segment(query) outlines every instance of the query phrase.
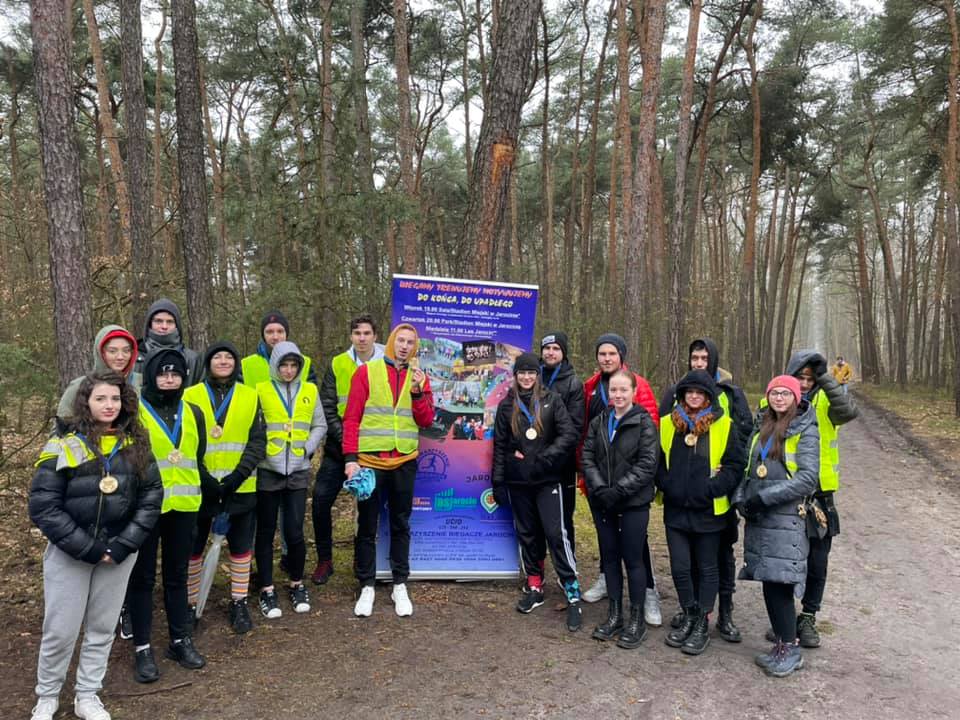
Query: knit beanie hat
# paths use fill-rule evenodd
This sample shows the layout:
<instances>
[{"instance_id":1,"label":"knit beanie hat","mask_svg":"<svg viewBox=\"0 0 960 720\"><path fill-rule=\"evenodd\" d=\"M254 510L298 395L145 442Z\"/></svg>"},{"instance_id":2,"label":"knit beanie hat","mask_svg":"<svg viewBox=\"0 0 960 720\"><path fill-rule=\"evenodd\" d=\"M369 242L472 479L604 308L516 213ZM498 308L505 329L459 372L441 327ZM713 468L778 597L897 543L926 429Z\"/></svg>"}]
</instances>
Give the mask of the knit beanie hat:
<instances>
[{"instance_id":1,"label":"knit beanie hat","mask_svg":"<svg viewBox=\"0 0 960 720\"><path fill-rule=\"evenodd\" d=\"M768 384L765 394L766 396L773 389L777 387L782 387L791 391L794 395L796 404L801 402L802 394L799 381L794 377L790 375L780 375L773 378Z\"/></svg>"},{"instance_id":2,"label":"knit beanie hat","mask_svg":"<svg viewBox=\"0 0 960 720\"><path fill-rule=\"evenodd\" d=\"M157 377L163 374L170 372L177 374L182 378L186 378L187 372L185 357L182 353L175 351L166 351L155 365L155 373Z\"/></svg>"},{"instance_id":3,"label":"knit beanie hat","mask_svg":"<svg viewBox=\"0 0 960 720\"><path fill-rule=\"evenodd\" d=\"M568 338L566 334L560 331L555 331L543 336L540 344L541 350L546 346L550 344L557 344L561 349L565 361L568 357Z\"/></svg>"},{"instance_id":4,"label":"knit beanie hat","mask_svg":"<svg viewBox=\"0 0 960 720\"><path fill-rule=\"evenodd\" d=\"M261 321L260 327L261 333L261 340L263 337L263 333L267 325L275 323L282 325L288 337L290 333L289 321L280 311L272 310L264 315Z\"/></svg>"},{"instance_id":5,"label":"knit beanie hat","mask_svg":"<svg viewBox=\"0 0 960 720\"><path fill-rule=\"evenodd\" d=\"M540 359L534 353L526 352L518 356L514 362L513 371L514 375L522 371L534 371L539 373L540 369Z\"/></svg>"},{"instance_id":6,"label":"knit beanie hat","mask_svg":"<svg viewBox=\"0 0 960 720\"><path fill-rule=\"evenodd\" d=\"M613 333L604 333L597 340L595 348L595 355L599 350L600 346L607 344L613 345L617 350L620 356L621 365L626 362L627 351L625 339L620 335Z\"/></svg>"}]
</instances>

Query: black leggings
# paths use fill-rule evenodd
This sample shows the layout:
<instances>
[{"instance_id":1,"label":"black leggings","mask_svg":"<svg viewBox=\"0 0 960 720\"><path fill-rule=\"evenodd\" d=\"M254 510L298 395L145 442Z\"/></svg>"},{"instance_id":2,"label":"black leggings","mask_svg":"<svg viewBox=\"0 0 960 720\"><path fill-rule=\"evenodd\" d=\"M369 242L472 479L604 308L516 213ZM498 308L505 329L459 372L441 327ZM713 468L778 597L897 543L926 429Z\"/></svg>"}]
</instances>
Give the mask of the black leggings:
<instances>
[{"instance_id":1,"label":"black leggings","mask_svg":"<svg viewBox=\"0 0 960 720\"><path fill-rule=\"evenodd\" d=\"M796 639L796 612L794 600L794 585L763 581L762 586L764 599L769 619L775 635L785 643L793 643Z\"/></svg>"},{"instance_id":2,"label":"black leggings","mask_svg":"<svg viewBox=\"0 0 960 720\"><path fill-rule=\"evenodd\" d=\"M599 521L596 526L603 562L602 568L606 581L608 597L613 600L621 600L623 589L623 571L621 565L625 566L631 605L644 605L648 576L647 567L644 559L649 515L648 508L628 509L621 514L602 512L597 515Z\"/></svg>"},{"instance_id":3,"label":"black leggings","mask_svg":"<svg viewBox=\"0 0 960 720\"><path fill-rule=\"evenodd\" d=\"M646 573L646 589L653 589L655 586L655 579L651 553L647 536L644 534L643 549L643 560ZM599 527L601 515L602 511L598 509L588 496L588 504L590 508L595 527ZM604 574L604 552L602 544L601 545L598 531L598 540L600 560L600 572Z\"/></svg>"},{"instance_id":4,"label":"black leggings","mask_svg":"<svg viewBox=\"0 0 960 720\"><path fill-rule=\"evenodd\" d=\"M306 553L306 547L303 532L306 498L306 488L293 490L285 489L274 491L257 490L257 522L255 546L255 553L261 588L273 586L273 551L278 519L278 511L282 506L283 534L287 542L287 564L290 580L295 583L302 580Z\"/></svg>"},{"instance_id":5,"label":"black leggings","mask_svg":"<svg viewBox=\"0 0 960 720\"><path fill-rule=\"evenodd\" d=\"M697 603L705 613L711 612L715 603L719 585L718 550L721 540L722 531L706 533L689 532L675 529L668 526L666 532L672 575L681 606L688 609ZM694 592L693 569L695 565L699 588Z\"/></svg>"},{"instance_id":6,"label":"black leggings","mask_svg":"<svg viewBox=\"0 0 960 720\"><path fill-rule=\"evenodd\" d=\"M255 509L251 508L242 512L230 515L230 526L226 536L230 553L234 555L243 555L250 551L253 541L253 535L255 520ZM193 544L193 556L198 556L203 554L215 516L211 515L198 515L197 522L197 532Z\"/></svg>"},{"instance_id":7,"label":"black leggings","mask_svg":"<svg viewBox=\"0 0 960 720\"><path fill-rule=\"evenodd\" d=\"M832 536L828 535L822 539L816 538L809 539L809 551L807 561L807 574L805 591L802 600L802 608L804 613L815 614L820 610L828 573L828 560L832 545Z\"/></svg>"}]
</instances>

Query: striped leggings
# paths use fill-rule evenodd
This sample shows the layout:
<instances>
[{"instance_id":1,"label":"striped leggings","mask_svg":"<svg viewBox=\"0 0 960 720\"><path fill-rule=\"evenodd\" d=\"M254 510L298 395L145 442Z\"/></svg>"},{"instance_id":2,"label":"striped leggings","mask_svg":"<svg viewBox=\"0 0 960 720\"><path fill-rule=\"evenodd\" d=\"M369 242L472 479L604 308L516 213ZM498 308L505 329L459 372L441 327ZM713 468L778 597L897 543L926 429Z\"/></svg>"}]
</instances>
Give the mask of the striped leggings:
<instances>
[{"instance_id":1,"label":"striped leggings","mask_svg":"<svg viewBox=\"0 0 960 720\"><path fill-rule=\"evenodd\" d=\"M231 599L238 600L246 597L248 592L252 552L252 546L255 514L255 509L230 516L230 528L226 536L226 540L229 546L229 563L231 579ZM188 582L188 600L190 605L195 605L198 597L203 555L214 517L200 514L197 520L197 532L189 565Z\"/></svg>"}]
</instances>

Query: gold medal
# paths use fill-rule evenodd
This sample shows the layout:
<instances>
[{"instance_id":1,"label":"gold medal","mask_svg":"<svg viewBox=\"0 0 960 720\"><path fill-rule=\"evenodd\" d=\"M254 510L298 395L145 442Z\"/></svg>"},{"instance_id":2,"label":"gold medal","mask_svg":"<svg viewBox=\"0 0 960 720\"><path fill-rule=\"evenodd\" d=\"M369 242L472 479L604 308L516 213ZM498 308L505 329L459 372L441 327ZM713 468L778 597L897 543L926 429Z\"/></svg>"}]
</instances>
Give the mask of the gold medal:
<instances>
[{"instance_id":1,"label":"gold medal","mask_svg":"<svg viewBox=\"0 0 960 720\"><path fill-rule=\"evenodd\" d=\"M178 449L174 449L169 452L167 456L167 460L172 464L176 465L180 463L182 459L182 454Z\"/></svg>"},{"instance_id":2,"label":"gold medal","mask_svg":"<svg viewBox=\"0 0 960 720\"><path fill-rule=\"evenodd\" d=\"M765 464L761 462L756 469L756 473L757 477L762 479L766 477L768 473L767 468Z\"/></svg>"},{"instance_id":3,"label":"gold medal","mask_svg":"<svg viewBox=\"0 0 960 720\"><path fill-rule=\"evenodd\" d=\"M532 441L538 438L538 434L535 428L531 427L526 430L525 434L526 438Z\"/></svg>"},{"instance_id":4,"label":"gold medal","mask_svg":"<svg viewBox=\"0 0 960 720\"><path fill-rule=\"evenodd\" d=\"M284 424L284 431L288 433L292 432L293 430L293 422L288 422Z\"/></svg>"},{"instance_id":5,"label":"gold medal","mask_svg":"<svg viewBox=\"0 0 960 720\"><path fill-rule=\"evenodd\" d=\"M223 434L223 429L218 423L211 428L210 434L212 438L217 439L221 438Z\"/></svg>"},{"instance_id":6,"label":"gold medal","mask_svg":"<svg viewBox=\"0 0 960 720\"><path fill-rule=\"evenodd\" d=\"M119 483L115 476L107 474L100 479L99 486L100 491L105 494L112 494L118 489Z\"/></svg>"},{"instance_id":7,"label":"gold medal","mask_svg":"<svg viewBox=\"0 0 960 720\"><path fill-rule=\"evenodd\" d=\"M697 436L693 433L689 433L685 435L684 440L687 446L694 447L697 443Z\"/></svg>"}]
</instances>

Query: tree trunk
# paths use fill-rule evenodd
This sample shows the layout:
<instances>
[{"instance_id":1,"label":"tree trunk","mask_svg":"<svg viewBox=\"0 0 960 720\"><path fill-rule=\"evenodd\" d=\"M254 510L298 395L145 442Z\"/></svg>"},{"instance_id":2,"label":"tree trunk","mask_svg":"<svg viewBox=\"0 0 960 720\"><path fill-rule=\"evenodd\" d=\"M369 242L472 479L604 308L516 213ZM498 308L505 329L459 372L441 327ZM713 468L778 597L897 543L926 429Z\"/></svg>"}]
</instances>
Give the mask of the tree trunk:
<instances>
[{"instance_id":1,"label":"tree trunk","mask_svg":"<svg viewBox=\"0 0 960 720\"><path fill-rule=\"evenodd\" d=\"M645 24L647 28L641 53L643 69L640 113L637 132L637 151L633 189L633 212L629 233L625 245L627 260L625 283L626 293L625 318L640 318L648 315L644 306L643 289L650 279L642 277L640 259L642 254L646 253L645 240L649 238L648 223L654 190L651 182L655 172L656 154L655 146L657 102L660 88L662 45L665 26L665 0L648 0L645 9ZM642 330L640 322L630 322L627 327L628 348L633 348L635 352L640 347Z\"/></svg>"},{"instance_id":2,"label":"tree trunk","mask_svg":"<svg viewBox=\"0 0 960 720\"><path fill-rule=\"evenodd\" d=\"M211 339L212 300L211 283L212 278L207 218L207 206L198 49L194 0L174 0L172 5L173 52L175 73L177 132L177 160L179 179L180 217L180 234L186 272L188 323L192 346L199 348L207 347Z\"/></svg>"},{"instance_id":3,"label":"tree trunk","mask_svg":"<svg viewBox=\"0 0 960 720\"><path fill-rule=\"evenodd\" d=\"M111 107L109 85L110 80L107 73L94 7L93 0L83 0L83 5L96 79L99 114L98 116L109 155L120 224L121 236L118 254L126 258L130 256L131 245L130 224L130 209L122 159L120 152L118 134Z\"/></svg>"},{"instance_id":4,"label":"tree trunk","mask_svg":"<svg viewBox=\"0 0 960 720\"><path fill-rule=\"evenodd\" d=\"M516 157L522 108L528 94L528 80L536 32L536 25L541 3L537 0L507 3L501 9L500 26L490 70L489 101L484 113L474 159L473 174L474 184L464 221L464 236L467 246L475 251L474 272L477 278L487 279L493 276L493 241L500 233L507 192Z\"/></svg>"},{"instance_id":5,"label":"tree trunk","mask_svg":"<svg viewBox=\"0 0 960 720\"><path fill-rule=\"evenodd\" d=\"M212 124L202 68L199 85L205 138L212 174L212 185L216 244L215 244L218 260L216 264L219 292L225 292L228 288L228 259L229 255L227 237L225 192L224 159L218 156L217 145L213 132Z\"/></svg>"},{"instance_id":6,"label":"tree trunk","mask_svg":"<svg viewBox=\"0 0 960 720\"><path fill-rule=\"evenodd\" d=\"M351 74L353 89L357 151L357 177L360 191L369 203L373 203L375 190L372 155L372 146L366 84L366 55L364 29L365 0L353 0L350 12L351 52ZM366 224L360 229L362 246L367 308L372 306L380 276L377 248L373 228Z\"/></svg>"},{"instance_id":7,"label":"tree trunk","mask_svg":"<svg viewBox=\"0 0 960 720\"><path fill-rule=\"evenodd\" d=\"M395 64L399 118L397 138L400 172L400 181L407 203L404 213L404 217L400 222L400 238L403 269L405 273L412 274L417 272L417 238L416 223L412 216L416 211L418 204L413 165L413 158L415 150L415 136L411 118L411 102L407 5L406 0L394 0L395 48Z\"/></svg>"},{"instance_id":8,"label":"tree trunk","mask_svg":"<svg viewBox=\"0 0 960 720\"><path fill-rule=\"evenodd\" d=\"M947 190L946 215L946 237L949 274L950 315L952 319L953 335L953 381L955 404L955 415L960 418L960 235L957 216L958 210L957 189L958 181L957 158L960 124L958 120L958 76L960 72L960 34L953 0L943 0L943 6L946 13L951 39L948 73L948 119L947 138L943 160L945 186Z\"/></svg>"},{"instance_id":9,"label":"tree trunk","mask_svg":"<svg viewBox=\"0 0 960 720\"><path fill-rule=\"evenodd\" d=\"M72 379L86 372L89 361L89 340L92 336L90 279L85 244L79 155L74 136L73 76L71 66L70 5L60 0L32 0L30 7L31 32L41 151L50 263L50 278L53 290L54 329L58 354L58 373L61 390Z\"/></svg>"},{"instance_id":10,"label":"tree trunk","mask_svg":"<svg viewBox=\"0 0 960 720\"><path fill-rule=\"evenodd\" d=\"M554 200L552 168L549 133L550 123L550 60L549 56L550 42L546 17L541 8L540 17L543 34L542 54L543 62L544 94L541 131L541 177L543 197L542 240L543 271L541 287L542 308L540 316L554 321L555 291L554 277L555 271L553 231L554 215Z\"/></svg>"},{"instance_id":11,"label":"tree trunk","mask_svg":"<svg viewBox=\"0 0 960 720\"><path fill-rule=\"evenodd\" d=\"M124 123L127 141L126 150L126 165L129 193L131 257L132 328L142 327L151 297L147 291L153 274L153 246L151 234L150 203L150 190L147 159L146 102L143 82L142 55L141 0L120 0L120 22L122 62L122 83L124 107Z\"/></svg>"},{"instance_id":12,"label":"tree trunk","mask_svg":"<svg viewBox=\"0 0 960 720\"><path fill-rule=\"evenodd\" d=\"M620 236L627 237L629 233L629 223L632 216L632 167L633 157L630 118L630 30L626 15L628 0L618 0L617 9L617 109L615 133L618 150L617 165L612 165L612 172L620 172ZM617 243L614 238L608 253L608 289L607 300L608 306L615 315L611 318L616 326L622 318L623 297L620 293L621 283ZM615 204L615 197L611 191L611 204Z\"/></svg>"}]
</instances>

